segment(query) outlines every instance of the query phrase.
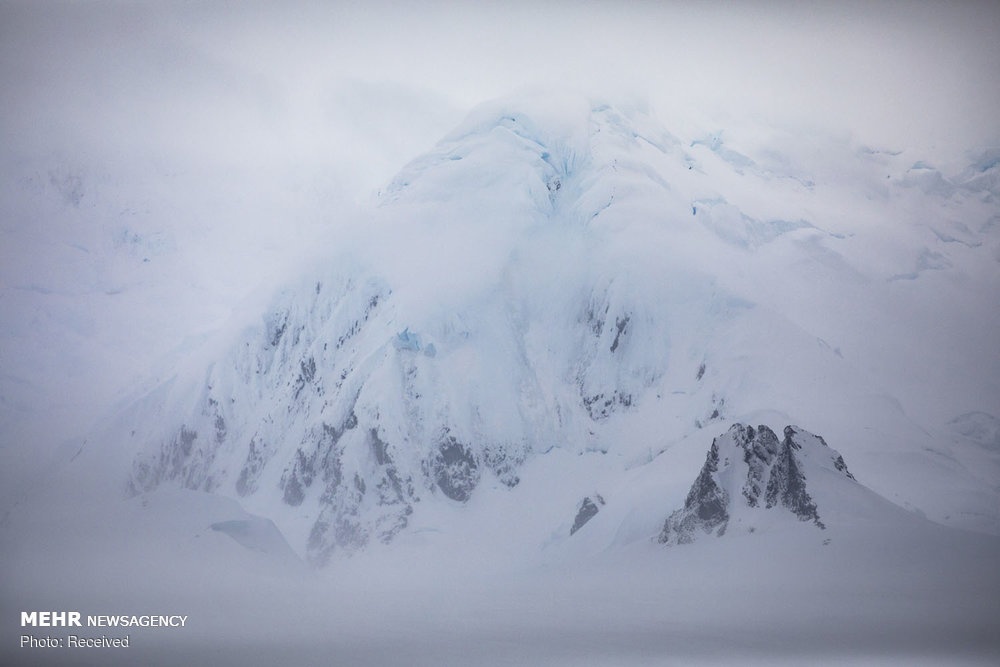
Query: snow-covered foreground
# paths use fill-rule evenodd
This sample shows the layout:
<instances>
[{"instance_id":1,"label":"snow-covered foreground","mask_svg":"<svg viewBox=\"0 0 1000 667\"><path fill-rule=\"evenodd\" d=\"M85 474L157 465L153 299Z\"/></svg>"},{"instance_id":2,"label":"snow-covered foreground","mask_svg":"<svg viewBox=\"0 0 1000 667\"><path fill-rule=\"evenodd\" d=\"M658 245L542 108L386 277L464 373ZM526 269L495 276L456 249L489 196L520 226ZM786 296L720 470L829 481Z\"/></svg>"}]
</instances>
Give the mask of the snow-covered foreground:
<instances>
[{"instance_id":1,"label":"snow-covered foreground","mask_svg":"<svg viewBox=\"0 0 1000 667\"><path fill-rule=\"evenodd\" d=\"M5 664L18 664L421 665L903 664L995 664L1000 657L1000 538L939 526L885 502L860 486L852 501L824 515L825 530L786 514L774 515L753 533L731 529L721 539L709 534L691 544L664 546L616 512L612 500L570 539L570 515L558 525L567 491L548 482L557 468L574 477L585 476L586 459L553 452L526 466L520 487L485 489L474 503L415 514L414 530L388 545L377 545L318 570L305 567L272 523L248 514L234 501L201 492L164 489L123 500L106 491L66 491L65 479L40 490L30 506L8 514L0 558L6 568L0 591L3 618L16 618L23 610L67 609L89 614L181 614L189 617L184 628L131 628L129 649L19 649L20 628L5 623L2 656ZM647 503L637 514L664 518L679 505L700 461L691 448L690 461L634 480L632 497L621 504ZM82 636L121 636L126 631L84 627ZM69 628L34 628L35 635L65 636ZM823 508L824 490L813 482L812 494Z\"/></svg>"}]
</instances>

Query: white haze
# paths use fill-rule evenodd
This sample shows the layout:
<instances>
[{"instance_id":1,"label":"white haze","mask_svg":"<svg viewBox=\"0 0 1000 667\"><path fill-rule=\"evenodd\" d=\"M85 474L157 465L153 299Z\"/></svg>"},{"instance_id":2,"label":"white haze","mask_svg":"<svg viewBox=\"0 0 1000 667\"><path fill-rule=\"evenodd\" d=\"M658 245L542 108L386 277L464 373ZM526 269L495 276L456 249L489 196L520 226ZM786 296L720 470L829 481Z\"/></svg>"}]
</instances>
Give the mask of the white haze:
<instances>
[{"instance_id":1,"label":"white haze","mask_svg":"<svg viewBox=\"0 0 1000 667\"><path fill-rule=\"evenodd\" d=\"M850 529L830 547L792 530L767 543L734 542L670 553L644 543L607 556L600 541L533 551L572 509L577 487L548 481L565 469L592 475L590 459L537 459L525 472L519 498L545 500L554 487L564 505L533 510L526 526L512 526L510 498L491 488L474 498L485 525L445 508L423 531L317 574L292 557L275 562L204 526L246 514L235 502L202 494L165 491L121 502L119 488L100 468L64 467L85 434L138 392L163 380L217 333L260 318L274 291L309 268L373 236L374 202L400 169L456 127L472 107L513 91L573 88L647 108L685 144L719 131L748 153L781 149L829 183L855 183L829 147L868 146L958 173L979 150L1000 145L1000 10L995 3L671 3L667 2L193 3L178 2L2 2L0 8L0 469L2 657L23 661L12 620L21 609L76 608L92 613L191 613L190 632L135 636L140 648L121 664L194 664L212 650L219 664L520 664L727 664L826 662L987 663L997 656L996 538L902 524L891 537L865 526ZM997 299L974 289L956 301L953 286L858 316L894 326L895 348L871 346L860 361L873 376L901 376L906 410L937 426L964 408L997 412ZM640 506L669 509L680 504L709 442L689 443L658 462L659 487L637 473L627 479ZM868 261L904 266L920 248L897 247L890 220L851 220L849 225L886 225L885 244L873 244ZM807 321L831 324L838 314L814 311L805 292L784 286L760 298L772 305L790 302ZM428 239L388 237L372 261L383 262ZM865 332L844 327L844 338L861 350ZM913 366L912 357L929 349L944 350ZM565 259L555 258L552 271L573 272ZM921 599L906 606L915 584Z\"/></svg>"}]
</instances>

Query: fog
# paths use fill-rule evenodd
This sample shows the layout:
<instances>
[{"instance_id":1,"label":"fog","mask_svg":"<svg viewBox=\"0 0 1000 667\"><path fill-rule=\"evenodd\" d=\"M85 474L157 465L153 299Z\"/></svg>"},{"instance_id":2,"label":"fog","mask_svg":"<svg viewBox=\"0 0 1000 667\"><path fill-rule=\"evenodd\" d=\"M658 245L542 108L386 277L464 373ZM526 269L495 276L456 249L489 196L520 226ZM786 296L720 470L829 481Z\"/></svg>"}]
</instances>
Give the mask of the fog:
<instances>
[{"instance_id":1,"label":"fog","mask_svg":"<svg viewBox=\"0 0 1000 667\"><path fill-rule=\"evenodd\" d=\"M89 468L57 472L39 495L33 513L17 512L5 522L5 534L18 536L0 545L6 575L0 585L0 611L4 616L0 653L8 664L45 665L108 664L178 665L208 660L221 665L267 665L279 661L300 665L517 665L655 665L796 664L817 660L827 664L992 664L1000 650L995 633L1000 604L995 566L997 538L930 525L911 515L890 526L878 511L851 525L839 525L836 513L824 514L830 529L824 532L799 525L772 528L764 540L748 535L668 548L646 540L592 553L579 542L537 544L550 509L530 501L551 485L537 468L554 465L543 460L526 468L523 491L536 511L503 517L512 508L510 494L484 489L464 526L411 534L315 571L268 543L249 549L209 525L248 516L234 501L187 490L164 490L116 503L113 491L96 483L70 484L68 478ZM31 609L71 609L87 615L177 614L186 616L184 627L20 628L14 619ZM21 634L39 636L130 637L128 649L21 649Z\"/></svg>"},{"instance_id":2,"label":"fog","mask_svg":"<svg viewBox=\"0 0 1000 667\"><path fill-rule=\"evenodd\" d=\"M729 120L751 117L852 131L867 141L948 153L998 139L991 111L1000 99L994 72L1000 60L996 38L1000 13L992 3L847 3L805 7L795 3L629 3L487 3L471 7L458 3L243 3L238 11L222 3L10 3L4 3L4 139L29 151L90 145L229 163L265 159L373 162L410 159L415 143L436 141L435 128L420 127L420 117L463 110L526 85L551 83L641 95L666 111L685 108Z\"/></svg>"},{"instance_id":3,"label":"fog","mask_svg":"<svg viewBox=\"0 0 1000 667\"><path fill-rule=\"evenodd\" d=\"M431 277L398 289L414 312L433 310L435 295L472 293L509 268L489 252L509 241L504 232L471 229L444 239L422 234L435 224L435 208L415 208L416 225L403 235L381 225L386 191L396 174L462 123L470 111L497 98L572 90L649 112L685 145L719 135L780 171L792 163L862 200L882 201L869 175L844 171L859 148L954 175L1000 143L1000 7L996 3L592 2L176 2L0 2L0 579L1 655L17 664L85 664L91 657L21 651L15 619L20 610L78 608L85 613L182 613L193 618L184 632L137 632L132 652L99 655L110 664L274 664L729 664L825 662L849 664L989 663L997 657L997 539L920 523L882 533L878 521L837 533L831 547L815 535L790 530L758 542L736 541L670 551L625 533L663 522L661 513L680 505L714 431L656 469L661 476L636 492L648 504L608 510L622 524L579 546L554 546L565 507L547 507L555 480L593 473L581 457L541 460L524 474L517 502L503 489L482 489L472 513L424 507L423 529L316 571L300 561L303 539L249 548L208 525L252 518L235 500L167 489L123 500L126 444L101 440L102 427L125 406L184 368L200 374L243 326L258 322L276 293L335 257L372 261L400 286L415 272ZM932 441L927 430L964 410L990 410L997 394L995 261L979 258L922 292L903 273L935 263L915 233L898 242L894 220L860 207L842 211L846 231L868 227L875 242L857 251L858 267L899 265L899 293L858 280L837 299L815 301L827 273L795 287L776 279L788 258L760 253L775 269L748 281L738 260L718 281L722 289L754 291L773 310L788 303L801 321L839 331L866 376L898 378L899 396L842 396L824 419L847 436L867 432L833 411L846 405L917 417L891 444ZM577 258L590 256L556 235L533 246L525 282L583 274ZM941 451L885 487L934 498L940 487L918 488L924 479L945 480L960 464ZM901 219L952 225L950 203L926 211L920 183L900 198ZM969 515L990 499L980 490L997 481L991 451L975 452L987 465L969 472ZM455 285L437 255L478 244L455 263L474 279ZM796 249L839 270L835 256L803 241ZM571 508L577 487L556 487ZM712 259L704 248L686 258L692 264ZM948 237L954 247L978 253L977 246ZM829 211L849 205L819 198ZM892 324L870 337L871 322ZM852 307L858 322L839 323ZM861 460L876 467L882 451Z\"/></svg>"}]
</instances>

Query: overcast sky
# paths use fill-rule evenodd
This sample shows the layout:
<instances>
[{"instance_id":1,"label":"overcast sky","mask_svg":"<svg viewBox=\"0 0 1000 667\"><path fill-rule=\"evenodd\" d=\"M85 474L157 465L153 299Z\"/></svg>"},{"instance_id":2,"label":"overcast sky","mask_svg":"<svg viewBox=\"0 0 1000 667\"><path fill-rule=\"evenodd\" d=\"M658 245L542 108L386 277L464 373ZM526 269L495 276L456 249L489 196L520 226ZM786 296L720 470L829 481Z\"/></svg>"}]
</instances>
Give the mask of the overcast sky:
<instances>
[{"instance_id":1,"label":"overcast sky","mask_svg":"<svg viewBox=\"0 0 1000 667\"><path fill-rule=\"evenodd\" d=\"M672 116L709 114L716 124L745 117L850 131L861 141L944 154L1000 138L996 113L1000 103L1000 4L989 2L696 3L692 2L344 2L325 3L123 2L4 2L0 11L0 70L5 144L38 149L90 143L148 147L241 159L271 155L299 157L336 150L343 154L384 152L388 161L403 159L471 106L528 84L558 84L648 97L668 126Z\"/></svg>"}]
</instances>

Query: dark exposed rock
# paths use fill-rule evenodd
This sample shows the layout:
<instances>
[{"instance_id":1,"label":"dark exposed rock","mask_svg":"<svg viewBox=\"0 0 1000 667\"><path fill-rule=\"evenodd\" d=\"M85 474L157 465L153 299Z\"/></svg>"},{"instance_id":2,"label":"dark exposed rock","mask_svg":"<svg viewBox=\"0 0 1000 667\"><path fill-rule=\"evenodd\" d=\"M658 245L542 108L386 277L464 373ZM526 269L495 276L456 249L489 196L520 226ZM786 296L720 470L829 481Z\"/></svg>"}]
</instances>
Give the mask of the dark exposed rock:
<instances>
[{"instance_id":1,"label":"dark exposed rock","mask_svg":"<svg viewBox=\"0 0 1000 667\"><path fill-rule=\"evenodd\" d=\"M717 483L716 475L719 465L719 454L717 440L713 440L706 461L686 498L684 508L673 513L666 521L659 537L659 542L690 543L698 530L709 533L718 528L718 535L724 534L729 518L728 508L730 495Z\"/></svg>"},{"instance_id":2,"label":"dark exposed rock","mask_svg":"<svg viewBox=\"0 0 1000 667\"><path fill-rule=\"evenodd\" d=\"M220 414L216 414L214 421L216 443L221 444L225 439L227 432L227 428L225 420Z\"/></svg>"},{"instance_id":3,"label":"dark exposed rock","mask_svg":"<svg viewBox=\"0 0 1000 667\"><path fill-rule=\"evenodd\" d=\"M712 400L712 409L705 420L706 423L723 418L725 403L725 398L718 396L713 392L711 400Z\"/></svg>"},{"instance_id":4,"label":"dark exposed rock","mask_svg":"<svg viewBox=\"0 0 1000 667\"><path fill-rule=\"evenodd\" d=\"M610 307L609 304L603 304L603 308L594 303L591 303L586 312L586 323L595 336L599 336L603 330L606 317Z\"/></svg>"},{"instance_id":5,"label":"dark exposed rock","mask_svg":"<svg viewBox=\"0 0 1000 667\"><path fill-rule=\"evenodd\" d=\"M135 494L154 489L162 482L169 480L187 489L209 491L219 486L210 472L218 443L213 440L209 442L203 442L199 440L197 431L182 425L174 437L167 441L161 443L156 453L150 456L139 457L133 462L132 473L128 486L129 493Z\"/></svg>"},{"instance_id":6,"label":"dark exposed rock","mask_svg":"<svg viewBox=\"0 0 1000 667\"><path fill-rule=\"evenodd\" d=\"M749 506L754 507L758 505L761 492L765 489L767 472L778 452L779 444L777 437L771 429L763 425L755 432L751 426L739 432L744 440L741 444L744 450L744 460L748 467L747 481L743 488L743 495Z\"/></svg>"},{"instance_id":7,"label":"dark exposed rock","mask_svg":"<svg viewBox=\"0 0 1000 667\"><path fill-rule=\"evenodd\" d=\"M303 389L315 379L317 370L315 358L311 356L307 359L300 361L300 372L295 382L294 394L294 398L297 399Z\"/></svg>"},{"instance_id":8,"label":"dark exposed rock","mask_svg":"<svg viewBox=\"0 0 1000 667\"><path fill-rule=\"evenodd\" d=\"M766 507L770 508L779 504L790 510L802 520L812 520L819 528L826 528L819 518L817 508L806 489L806 480L794 452L802 447L793 438L795 431L792 427L786 427L784 431L785 438L781 445L781 450L770 472L766 494Z\"/></svg>"},{"instance_id":9,"label":"dark exposed rock","mask_svg":"<svg viewBox=\"0 0 1000 667\"><path fill-rule=\"evenodd\" d=\"M386 465L391 461L387 451L387 443L380 438L377 429L369 429L369 440L377 465Z\"/></svg>"},{"instance_id":10,"label":"dark exposed rock","mask_svg":"<svg viewBox=\"0 0 1000 667\"><path fill-rule=\"evenodd\" d=\"M607 418L614 410L616 405L620 405L624 407L630 407L633 399L631 394L623 394L615 390L610 397L602 393L590 396L584 396L582 400L590 418L595 421L599 421Z\"/></svg>"},{"instance_id":11,"label":"dark exposed rock","mask_svg":"<svg viewBox=\"0 0 1000 667\"><path fill-rule=\"evenodd\" d=\"M194 441L197 437L197 432L182 426L176 441L177 449L182 455L187 456L191 455L192 446Z\"/></svg>"},{"instance_id":12,"label":"dark exposed rock","mask_svg":"<svg viewBox=\"0 0 1000 667\"><path fill-rule=\"evenodd\" d=\"M517 471L524 460L525 452L522 448L499 445L486 445L483 449L483 457L482 461L485 467L489 468L497 476L498 480L510 488L515 487L520 481Z\"/></svg>"},{"instance_id":13,"label":"dark exposed rock","mask_svg":"<svg viewBox=\"0 0 1000 667\"><path fill-rule=\"evenodd\" d=\"M616 318L616 333L612 344L610 347L610 352L614 353L619 346L622 336L626 331L630 318L627 314L624 317Z\"/></svg>"},{"instance_id":14,"label":"dark exposed rock","mask_svg":"<svg viewBox=\"0 0 1000 667\"><path fill-rule=\"evenodd\" d=\"M705 463L688 494L683 508L672 513L665 523L659 537L659 542L675 544L690 542L700 533L723 535L736 512L742 522L749 516L748 512L778 508L786 509L803 521L809 521L824 530L817 506L807 489L806 460L814 461L811 466L822 466L854 481L841 456L829 447L823 439L791 426L784 428L784 438L780 443L774 431L762 425L756 429L736 423L725 434L714 439ZM750 522L746 527L752 533L755 527ZM811 458L805 458L807 449Z\"/></svg>"},{"instance_id":15,"label":"dark exposed rock","mask_svg":"<svg viewBox=\"0 0 1000 667\"><path fill-rule=\"evenodd\" d=\"M584 498L580 504L573 524L570 530L570 535L573 535L595 516L598 514L600 506L602 506L606 503L601 495L595 494L592 499L590 496Z\"/></svg>"},{"instance_id":16,"label":"dark exposed rock","mask_svg":"<svg viewBox=\"0 0 1000 667\"><path fill-rule=\"evenodd\" d=\"M301 448L296 451L295 460L291 470L282 476L283 499L285 503L294 506L300 505L305 497L304 488L311 485L314 477L314 457L306 457Z\"/></svg>"},{"instance_id":17,"label":"dark exposed rock","mask_svg":"<svg viewBox=\"0 0 1000 667\"><path fill-rule=\"evenodd\" d=\"M436 454L431 464L432 473L435 483L447 497L460 502L467 501L480 478L479 466L471 449L460 443L453 436L445 434L438 446Z\"/></svg>"},{"instance_id":18,"label":"dark exposed rock","mask_svg":"<svg viewBox=\"0 0 1000 667\"><path fill-rule=\"evenodd\" d=\"M248 454L236 483L236 491L241 496L245 496L254 492L257 487L257 480L267 460L266 448L258 443L256 436L250 440L248 448Z\"/></svg>"},{"instance_id":19,"label":"dark exposed rock","mask_svg":"<svg viewBox=\"0 0 1000 667\"><path fill-rule=\"evenodd\" d=\"M283 482L284 492L283 499L286 504L293 506L297 506L301 504L305 498L305 496L302 484L299 480L297 474L294 470Z\"/></svg>"},{"instance_id":20,"label":"dark exposed rock","mask_svg":"<svg viewBox=\"0 0 1000 667\"><path fill-rule=\"evenodd\" d=\"M835 467L838 471L842 472L849 478L853 480L856 479L848 470L842 456L838 455L834 461Z\"/></svg>"},{"instance_id":21,"label":"dark exposed rock","mask_svg":"<svg viewBox=\"0 0 1000 667\"><path fill-rule=\"evenodd\" d=\"M269 324L269 332L268 341L271 347L276 347L286 331L288 322L288 313L284 312L275 316Z\"/></svg>"},{"instance_id":22,"label":"dark exposed rock","mask_svg":"<svg viewBox=\"0 0 1000 667\"><path fill-rule=\"evenodd\" d=\"M303 443L296 451L291 467L286 470L282 477L281 485L284 492L284 502L297 507L304 499L304 489L310 487L319 471L328 489L340 484L342 472L341 451L338 445L345 428L337 428L323 421L318 428L310 429L303 439Z\"/></svg>"}]
</instances>

